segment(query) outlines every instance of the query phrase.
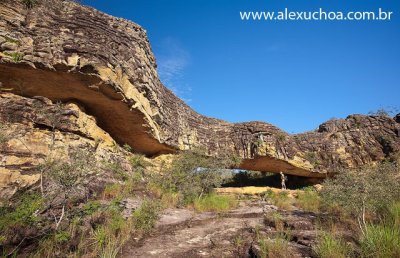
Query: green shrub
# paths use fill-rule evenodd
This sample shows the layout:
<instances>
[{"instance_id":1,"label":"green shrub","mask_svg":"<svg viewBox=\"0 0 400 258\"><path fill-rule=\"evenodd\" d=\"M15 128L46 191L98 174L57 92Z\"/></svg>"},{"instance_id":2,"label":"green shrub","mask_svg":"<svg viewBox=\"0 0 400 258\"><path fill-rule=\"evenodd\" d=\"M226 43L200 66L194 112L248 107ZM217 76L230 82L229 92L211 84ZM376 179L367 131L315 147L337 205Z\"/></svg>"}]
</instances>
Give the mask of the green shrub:
<instances>
[{"instance_id":1,"label":"green shrub","mask_svg":"<svg viewBox=\"0 0 400 258\"><path fill-rule=\"evenodd\" d=\"M0 230L13 226L17 225L24 226L29 226L35 223L37 220L35 213L42 208L44 202L43 198L39 195L35 193L24 193L20 198L20 200L14 209L11 211L3 207L0 211Z\"/></svg>"},{"instance_id":2,"label":"green shrub","mask_svg":"<svg viewBox=\"0 0 400 258\"><path fill-rule=\"evenodd\" d=\"M130 162L133 168L136 169L143 170L152 165L150 162L146 161L145 157L142 155L139 154L135 154L130 158Z\"/></svg>"},{"instance_id":3,"label":"green shrub","mask_svg":"<svg viewBox=\"0 0 400 258\"><path fill-rule=\"evenodd\" d=\"M220 212L228 210L236 206L237 202L237 201L234 197L230 196L223 195L219 195L211 193L212 194L208 194L201 198L196 199L194 202L194 206L196 210L202 212L207 211Z\"/></svg>"},{"instance_id":4,"label":"green shrub","mask_svg":"<svg viewBox=\"0 0 400 258\"><path fill-rule=\"evenodd\" d=\"M288 136L284 133L278 133L276 137L277 141L281 143L285 143L286 141L286 137Z\"/></svg>"},{"instance_id":5,"label":"green shrub","mask_svg":"<svg viewBox=\"0 0 400 258\"><path fill-rule=\"evenodd\" d=\"M59 231L57 232L56 232L55 236L55 240L58 242L65 242L69 241L71 237L70 236L69 232L65 231Z\"/></svg>"},{"instance_id":6,"label":"green shrub","mask_svg":"<svg viewBox=\"0 0 400 258\"><path fill-rule=\"evenodd\" d=\"M111 212L110 212L108 224L109 230L110 231L114 234L118 234L122 229L125 225L125 220L122 215L120 209L119 211L118 209Z\"/></svg>"},{"instance_id":7,"label":"green shrub","mask_svg":"<svg viewBox=\"0 0 400 258\"><path fill-rule=\"evenodd\" d=\"M394 227L391 225L368 225L365 231L365 235L360 240L361 245L362 253L364 257L383 258L400 257L400 227Z\"/></svg>"},{"instance_id":8,"label":"green shrub","mask_svg":"<svg viewBox=\"0 0 400 258\"><path fill-rule=\"evenodd\" d=\"M333 207L339 207L344 212L356 219L359 225L360 230L364 235L368 218L379 218L379 212L389 207L394 200L400 200L400 180L397 179L400 174L399 168L396 164L384 163L376 167L366 167L355 170L345 171L338 174L335 179L330 179L325 181L321 192L322 202L326 205Z\"/></svg>"},{"instance_id":9,"label":"green shrub","mask_svg":"<svg viewBox=\"0 0 400 258\"><path fill-rule=\"evenodd\" d=\"M308 189L304 191L298 191L295 202L295 205L306 211L316 212L319 210L320 204L320 197L317 191L309 189Z\"/></svg>"},{"instance_id":10,"label":"green shrub","mask_svg":"<svg viewBox=\"0 0 400 258\"><path fill-rule=\"evenodd\" d=\"M319 258L344 258L349 257L350 252L351 250L347 244L342 240L337 238L332 234L331 233L323 232L318 238L318 242L315 248L315 251Z\"/></svg>"},{"instance_id":11,"label":"green shrub","mask_svg":"<svg viewBox=\"0 0 400 258\"><path fill-rule=\"evenodd\" d=\"M214 158L205 156L199 151L186 151L177 156L170 166L163 171L162 172L163 176L157 179L155 183L159 185L163 192L169 192L180 193L182 197L180 204L188 204L205 194L210 193L213 188L221 185L223 178L219 170L233 165L233 163L237 162L237 159L226 155L219 158Z\"/></svg>"},{"instance_id":12,"label":"green shrub","mask_svg":"<svg viewBox=\"0 0 400 258\"><path fill-rule=\"evenodd\" d=\"M107 164L106 165L106 169L108 169L109 170L119 178L125 181L126 180L130 177L129 176L128 174L122 167L119 163L109 163Z\"/></svg>"},{"instance_id":13,"label":"green shrub","mask_svg":"<svg viewBox=\"0 0 400 258\"><path fill-rule=\"evenodd\" d=\"M37 2L37 0L21 0L21 3L28 9L30 9L34 7L34 6Z\"/></svg>"},{"instance_id":14,"label":"green shrub","mask_svg":"<svg viewBox=\"0 0 400 258\"><path fill-rule=\"evenodd\" d=\"M96 212L100 209L101 205L99 201L90 201L86 203L83 208L83 211L85 215L91 215Z\"/></svg>"},{"instance_id":15,"label":"green shrub","mask_svg":"<svg viewBox=\"0 0 400 258\"><path fill-rule=\"evenodd\" d=\"M106 199L112 199L120 197L123 192L123 185L118 183L113 183L115 184L107 184L103 192L103 198Z\"/></svg>"},{"instance_id":16,"label":"green shrub","mask_svg":"<svg viewBox=\"0 0 400 258\"><path fill-rule=\"evenodd\" d=\"M154 201L149 200L145 200L142 204L140 208L136 210L133 214L134 224L135 229L140 230L145 233L148 233L154 226L156 222L158 215L159 208L160 208L158 203Z\"/></svg>"}]
</instances>

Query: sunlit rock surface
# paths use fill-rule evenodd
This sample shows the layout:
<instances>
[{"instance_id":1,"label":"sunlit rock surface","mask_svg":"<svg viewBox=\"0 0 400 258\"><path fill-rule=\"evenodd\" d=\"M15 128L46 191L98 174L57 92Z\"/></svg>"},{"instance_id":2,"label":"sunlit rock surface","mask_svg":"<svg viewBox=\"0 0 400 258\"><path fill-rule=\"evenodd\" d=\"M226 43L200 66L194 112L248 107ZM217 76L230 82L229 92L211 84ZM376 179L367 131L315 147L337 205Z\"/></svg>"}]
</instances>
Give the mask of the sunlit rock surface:
<instances>
[{"instance_id":1,"label":"sunlit rock surface","mask_svg":"<svg viewBox=\"0 0 400 258\"><path fill-rule=\"evenodd\" d=\"M40 1L31 9L27 9L17 0L1 0L0 5L0 74L1 90L28 97L43 96L55 102L74 103L94 118L98 127L120 144L128 144L136 151L152 156L200 147L205 148L210 156L222 153L235 153L244 158L241 168L252 170L277 172L282 171L288 174L311 177L322 177L341 168L355 167L376 162L395 155L400 150L399 118L353 115L345 119L328 121L313 132L291 135L268 123L252 122L234 124L203 116L195 112L161 83L156 70L156 62L144 29L132 22L107 15L91 8L67 1ZM29 176L28 181L38 180Z\"/></svg>"}]
</instances>

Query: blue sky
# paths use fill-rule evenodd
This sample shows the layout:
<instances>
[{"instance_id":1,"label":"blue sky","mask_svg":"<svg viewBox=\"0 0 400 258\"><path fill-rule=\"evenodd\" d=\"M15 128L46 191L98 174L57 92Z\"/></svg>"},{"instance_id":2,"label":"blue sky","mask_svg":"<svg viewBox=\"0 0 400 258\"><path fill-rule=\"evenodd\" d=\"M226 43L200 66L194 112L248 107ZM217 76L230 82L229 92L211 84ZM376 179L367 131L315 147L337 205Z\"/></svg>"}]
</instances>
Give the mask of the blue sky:
<instances>
[{"instance_id":1,"label":"blue sky","mask_svg":"<svg viewBox=\"0 0 400 258\"><path fill-rule=\"evenodd\" d=\"M399 107L400 79L400 2L396 0L193 0L116 0L112 1L84 0L83 3L115 16L122 17L134 21L146 29L159 66L158 70L162 81L199 113L233 122L258 120L271 123L291 133L313 130L321 123L333 117L342 118L354 113L367 113L378 108ZM319 8L336 11L376 11L379 7L395 13L391 22L373 21L352 22L348 21L337 22L321 21L304 22L294 21L241 21L239 11L280 11L286 7L294 11L313 11Z\"/></svg>"}]
</instances>

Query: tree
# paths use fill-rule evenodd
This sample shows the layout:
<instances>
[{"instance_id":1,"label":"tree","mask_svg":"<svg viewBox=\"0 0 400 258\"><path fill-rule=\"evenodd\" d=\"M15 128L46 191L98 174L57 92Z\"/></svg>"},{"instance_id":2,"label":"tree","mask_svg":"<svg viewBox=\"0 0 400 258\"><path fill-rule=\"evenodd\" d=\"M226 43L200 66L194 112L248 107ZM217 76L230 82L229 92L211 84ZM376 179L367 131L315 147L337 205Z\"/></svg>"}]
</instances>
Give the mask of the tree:
<instances>
[{"instance_id":1,"label":"tree","mask_svg":"<svg viewBox=\"0 0 400 258\"><path fill-rule=\"evenodd\" d=\"M219 187L223 180L221 172L219 170L224 168L236 166L241 162L239 158L230 156L226 154L220 155L220 158L215 158L204 155L205 152L201 150L192 150L183 152L162 172L163 175L160 179L160 184L164 191L170 191L182 194L184 198L184 201L189 202L195 198L201 198L205 194L210 192L215 187Z\"/></svg>"},{"instance_id":2,"label":"tree","mask_svg":"<svg viewBox=\"0 0 400 258\"><path fill-rule=\"evenodd\" d=\"M376 215L381 210L385 208L395 200L400 200L400 182L399 178L400 174L399 165L392 163L386 162L374 167L364 167L359 169L344 171L340 173L333 179L329 179L323 184L323 188L321 192L321 196L324 204L331 206L339 206L345 212L353 216L356 220L362 233L365 234L365 230L367 225L366 214Z\"/></svg>"},{"instance_id":3,"label":"tree","mask_svg":"<svg viewBox=\"0 0 400 258\"><path fill-rule=\"evenodd\" d=\"M81 183L85 175L96 169L96 161L94 155L86 149L72 148L69 151L69 158L65 160L63 159L59 159L49 160L38 167L39 171L49 177L61 190L56 192L52 199L54 200L58 199L55 197L61 197L62 201L62 209L61 214L58 219L54 214L53 216L55 221L56 229L57 230L65 214L65 208L71 192L77 185ZM43 194L43 185L41 181L42 196Z\"/></svg>"}]
</instances>

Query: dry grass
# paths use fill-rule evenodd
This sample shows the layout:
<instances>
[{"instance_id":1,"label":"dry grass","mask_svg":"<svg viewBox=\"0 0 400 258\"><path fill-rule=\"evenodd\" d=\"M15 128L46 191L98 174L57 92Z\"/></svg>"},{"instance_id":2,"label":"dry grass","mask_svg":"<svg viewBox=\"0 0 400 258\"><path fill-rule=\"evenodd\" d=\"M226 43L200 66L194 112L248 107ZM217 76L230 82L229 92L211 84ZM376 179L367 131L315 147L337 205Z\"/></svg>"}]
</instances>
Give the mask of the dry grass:
<instances>
[{"instance_id":1,"label":"dry grass","mask_svg":"<svg viewBox=\"0 0 400 258\"><path fill-rule=\"evenodd\" d=\"M304 210L304 211L317 212L319 211L321 202L319 194L316 191L312 190L304 190L306 191L298 190L295 202L295 206L296 206Z\"/></svg>"},{"instance_id":2,"label":"dry grass","mask_svg":"<svg viewBox=\"0 0 400 258\"><path fill-rule=\"evenodd\" d=\"M219 193L241 194L250 195L258 195L264 193L268 191L271 191L275 193L279 193L283 191L287 192L290 197L294 197L296 194L296 190L282 190L277 188L269 187L263 187L249 186L247 187L234 187L216 188L215 191Z\"/></svg>"},{"instance_id":3,"label":"dry grass","mask_svg":"<svg viewBox=\"0 0 400 258\"><path fill-rule=\"evenodd\" d=\"M264 219L264 223L268 225L272 226L278 231L284 231L285 227L284 229L285 225L282 216L279 212L275 211L273 211L265 214Z\"/></svg>"}]
</instances>

